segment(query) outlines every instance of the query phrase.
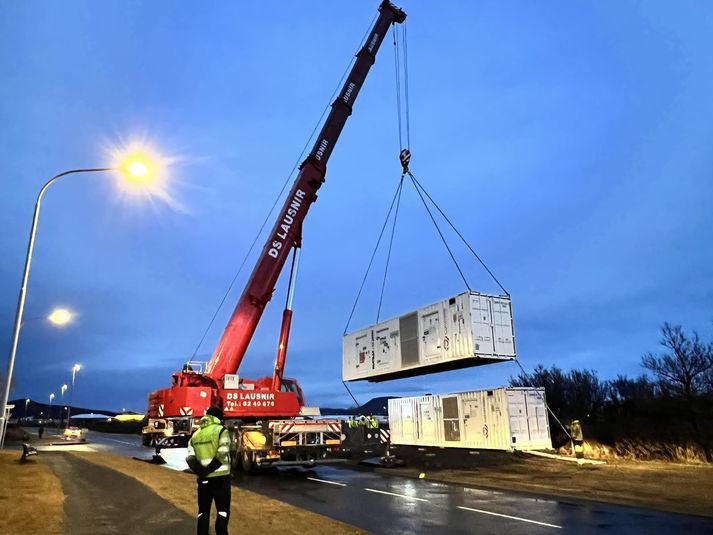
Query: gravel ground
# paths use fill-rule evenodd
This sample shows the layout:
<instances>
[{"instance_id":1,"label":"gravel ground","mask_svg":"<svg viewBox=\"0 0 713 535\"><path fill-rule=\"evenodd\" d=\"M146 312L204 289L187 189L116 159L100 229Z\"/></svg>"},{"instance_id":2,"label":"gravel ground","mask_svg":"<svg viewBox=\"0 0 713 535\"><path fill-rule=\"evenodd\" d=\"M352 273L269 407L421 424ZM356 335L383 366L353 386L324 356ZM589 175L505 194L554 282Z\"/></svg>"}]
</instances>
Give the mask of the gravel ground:
<instances>
[{"instance_id":1,"label":"gravel ground","mask_svg":"<svg viewBox=\"0 0 713 535\"><path fill-rule=\"evenodd\" d=\"M23 464L19 463L21 451L11 450L0 452L0 510L0 534L35 534L52 535L64 533L64 519L63 508L64 496L60 482L40 456L31 457L29 461Z\"/></svg>"}]
</instances>

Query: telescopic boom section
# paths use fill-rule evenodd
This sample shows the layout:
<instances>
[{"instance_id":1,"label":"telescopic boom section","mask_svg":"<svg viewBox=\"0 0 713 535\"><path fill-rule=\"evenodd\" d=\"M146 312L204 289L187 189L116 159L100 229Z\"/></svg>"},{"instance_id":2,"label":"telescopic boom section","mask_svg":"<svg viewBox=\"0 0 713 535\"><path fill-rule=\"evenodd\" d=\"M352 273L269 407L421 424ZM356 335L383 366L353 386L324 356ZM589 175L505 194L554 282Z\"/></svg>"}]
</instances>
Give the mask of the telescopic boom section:
<instances>
[{"instance_id":1,"label":"telescopic boom section","mask_svg":"<svg viewBox=\"0 0 713 535\"><path fill-rule=\"evenodd\" d=\"M378 50L390 26L395 23L402 23L406 17L405 13L388 1L383 1L379 8L379 15L368 37L356 56L356 60L335 102L309 155L300 166L300 171L255 266L248 282L208 365L206 374L217 381L227 374L233 374L237 372L266 305L270 300L289 253L294 246L301 246L302 225L311 205L317 198L317 192L325 180L327 162L350 114L354 103L370 69L374 62Z\"/></svg>"}]
</instances>

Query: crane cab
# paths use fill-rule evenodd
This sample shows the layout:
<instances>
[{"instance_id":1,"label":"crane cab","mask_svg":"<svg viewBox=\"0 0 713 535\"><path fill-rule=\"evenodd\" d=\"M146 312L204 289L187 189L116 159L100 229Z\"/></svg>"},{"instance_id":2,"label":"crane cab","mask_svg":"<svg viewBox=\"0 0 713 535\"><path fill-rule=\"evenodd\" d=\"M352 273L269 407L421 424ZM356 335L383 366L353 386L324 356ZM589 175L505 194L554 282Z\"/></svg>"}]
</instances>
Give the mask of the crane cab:
<instances>
[{"instance_id":1,"label":"crane cab","mask_svg":"<svg viewBox=\"0 0 713 535\"><path fill-rule=\"evenodd\" d=\"M283 392L293 392L297 397L300 407L305 405L303 393L299 385L296 380L292 379L282 379L280 391Z\"/></svg>"}]
</instances>

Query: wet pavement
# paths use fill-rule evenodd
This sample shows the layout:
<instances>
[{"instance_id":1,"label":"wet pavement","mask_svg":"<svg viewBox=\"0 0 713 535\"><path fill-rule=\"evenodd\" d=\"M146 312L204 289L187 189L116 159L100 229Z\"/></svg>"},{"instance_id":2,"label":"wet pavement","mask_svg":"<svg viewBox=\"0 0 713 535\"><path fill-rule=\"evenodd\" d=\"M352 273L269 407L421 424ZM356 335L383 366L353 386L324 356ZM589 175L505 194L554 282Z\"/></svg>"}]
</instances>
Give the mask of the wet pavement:
<instances>
[{"instance_id":1,"label":"wet pavement","mask_svg":"<svg viewBox=\"0 0 713 535\"><path fill-rule=\"evenodd\" d=\"M480 489L384 475L370 471L328 466L321 466L313 470L299 469L282 469L254 476L239 475L235 482L239 486L380 534L391 535L407 533L447 533L451 534L496 533L521 534L575 532L579 534L600 532L633 534L680 533L713 533L713 519L663 513L629 507L608 505L601 503Z\"/></svg>"},{"instance_id":2,"label":"wet pavement","mask_svg":"<svg viewBox=\"0 0 713 535\"><path fill-rule=\"evenodd\" d=\"M680 533L713 534L713 519L709 518L663 513L644 509L580 500L506 491L483 489L382 474L365 468L323 465L313 469L283 468L249 476L239 473L234 482L238 486L347 523L378 534L391 535L409 533L437 534L506 533L512 534L561 533L618 533L635 534ZM89 432L86 450L109 451L129 457L150 458L154 450L140 446L139 437ZM184 470L185 449L162 451L170 469Z\"/></svg>"}]
</instances>

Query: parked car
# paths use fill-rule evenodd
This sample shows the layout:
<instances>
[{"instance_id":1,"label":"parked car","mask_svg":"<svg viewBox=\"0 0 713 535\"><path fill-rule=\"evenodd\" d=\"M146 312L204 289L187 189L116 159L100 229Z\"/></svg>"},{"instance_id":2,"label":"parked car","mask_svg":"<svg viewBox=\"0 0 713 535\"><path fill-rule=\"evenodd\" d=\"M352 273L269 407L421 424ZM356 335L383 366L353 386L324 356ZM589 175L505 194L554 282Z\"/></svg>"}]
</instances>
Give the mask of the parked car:
<instances>
[{"instance_id":1,"label":"parked car","mask_svg":"<svg viewBox=\"0 0 713 535\"><path fill-rule=\"evenodd\" d=\"M63 437L64 440L83 441L85 440L86 430L75 426L69 426L64 430Z\"/></svg>"}]
</instances>

